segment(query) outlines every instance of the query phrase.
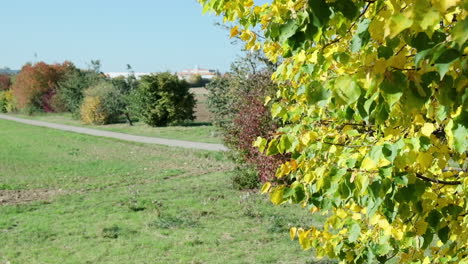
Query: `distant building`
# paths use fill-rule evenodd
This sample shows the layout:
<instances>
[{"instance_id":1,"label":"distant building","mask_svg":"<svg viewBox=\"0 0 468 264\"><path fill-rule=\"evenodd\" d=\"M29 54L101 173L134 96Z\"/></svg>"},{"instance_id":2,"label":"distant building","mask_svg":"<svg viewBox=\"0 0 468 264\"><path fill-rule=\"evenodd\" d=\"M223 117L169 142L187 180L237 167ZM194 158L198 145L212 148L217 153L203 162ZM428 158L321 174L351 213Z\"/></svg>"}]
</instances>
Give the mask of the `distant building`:
<instances>
[{"instance_id":1,"label":"distant building","mask_svg":"<svg viewBox=\"0 0 468 264\"><path fill-rule=\"evenodd\" d=\"M200 75L203 79L212 79L219 74L217 70L207 69L202 69L197 66L196 65L195 69L186 69L179 72L177 74L180 79L184 79L186 80L190 78L192 76Z\"/></svg>"},{"instance_id":2,"label":"distant building","mask_svg":"<svg viewBox=\"0 0 468 264\"><path fill-rule=\"evenodd\" d=\"M132 73L126 72L106 72L108 73L104 73L107 77L112 78L122 77L126 78ZM136 72L134 73L133 73L137 79L141 79L140 78L145 75L150 75L153 73L140 72Z\"/></svg>"}]
</instances>

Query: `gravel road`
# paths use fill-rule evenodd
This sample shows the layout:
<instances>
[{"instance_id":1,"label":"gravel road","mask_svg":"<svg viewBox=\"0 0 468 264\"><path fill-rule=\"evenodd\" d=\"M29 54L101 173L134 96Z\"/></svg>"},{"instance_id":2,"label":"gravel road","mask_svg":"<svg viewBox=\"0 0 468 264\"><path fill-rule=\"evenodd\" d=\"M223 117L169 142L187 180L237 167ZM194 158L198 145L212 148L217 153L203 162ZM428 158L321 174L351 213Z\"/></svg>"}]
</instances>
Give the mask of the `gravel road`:
<instances>
[{"instance_id":1,"label":"gravel road","mask_svg":"<svg viewBox=\"0 0 468 264\"><path fill-rule=\"evenodd\" d=\"M160 138L143 136L139 136L115 132L106 131L94 129L65 125L46 122L26 119L13 117L4 114L0 114L0 119L8 120L30 125L32 125L50 128L66 131L96 136L119 139L122 140L136 142L152 144L164 145L174 147L178 147L214 151L226 151L227 149L224 145L220 144L205 143L188 141L169 139Z\"/></svg>"}]
</instances>

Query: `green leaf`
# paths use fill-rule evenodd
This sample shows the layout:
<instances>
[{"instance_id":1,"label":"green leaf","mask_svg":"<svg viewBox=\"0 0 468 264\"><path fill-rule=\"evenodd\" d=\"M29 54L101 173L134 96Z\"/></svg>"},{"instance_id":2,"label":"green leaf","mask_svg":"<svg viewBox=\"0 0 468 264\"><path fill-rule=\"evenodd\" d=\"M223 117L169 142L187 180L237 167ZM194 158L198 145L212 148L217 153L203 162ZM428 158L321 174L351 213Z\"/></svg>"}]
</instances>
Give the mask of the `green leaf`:
<instances>
[{"instance_id":1,"label":"green leaf","mask_svg":"<svg viewBox=\"0 0 468 264\"><path fill-rule=\"evenodd\" d=\"M432 229L436 230L439 223L442 217L441 213L437 210L433 209L428 215L425 220L427 220L426 221Z\"/></svg>"},{"instance_id":2,"label":"green leaf","mask_svg":"<svg viewBox=\"0 0 468 264\"><path fill-rule=\"evenodd\" d=\"M369 25L371 21L370 19L363 19L359 23L356 31L351 41L351 51L353 52L357 52L370 41L370 34L368 30Z\"/></svg>"},{"instance_id":3,"label":"green leaf","mask_svg":"<svg viewBox=\"0 0 468 264\"><path fill-rule=\"evenodd\" d=\"M321 83L317 81L313 81L308 85L306 87L306 94L307 102L310 104L314 104L323 101L327 100L330 96L330 91L324 88Z\"/></svg>"},{"instance_id":4,"label":"green leaf","mask_svg":"<svg viewBox=\"0 0 468 264\"><path fill-rule=\"evenodd\" d=\"M311 12L313 16L312 20L314 25L319 28L324 26L328 21L331 15L331 13L330 9L325 0L309 0L308 3L311 10Z\"/></svg>"},{"instance_id":5,"label":"green leaf","mask_svg":"<svg viewBox=\"0 0 468 264\"><path fill-rule=\"evenodd\" d=\"M453 29L451 33L454 42L458 44L459 49L461 49L467 41L468 39L468 18L465 18L465 19L457 23Z\"/></svg>"},{"instance_id":6,"label":"green leaf","mask_svg":"<svg viewBox=\"0 0 468 264\"><path fill-rule=\"evenodd\" d=\"M277 141L278 140L274 139L273 140L272 139L268 145L268 147L266 153L267 156L275 155L279 153L279 151L277 145Z\"/></svg>"},{"instance_id":7,"label":"green leaf","mask_svg":"<svg viewBox=\"0 0 468 264\"><path fill-rule=\"evenodd\" d=\"M389 47L383 46L379 46L378 49L378 58L383 58L388 59L393 56L393 49Z\"/></svg>"},{"instance_id":8,"label":"green leaf","mask_svg":"<svg viewBox=\"0 0 468 264\"><path fill-rule=\"evenodd\" d=\"M454 49L448 49L444 51L435 59L435 63L438 64L447 64L451 63L457 59L461 57L461 53L458 50Z\"/></svg>"},{"instance_id":9,"label":"green leaf","mask_svg":"<svg viewBox=\"0 0 468 264\"><path fill-rule=\"evenodd\" d=\"M294 188L294 193L292 199L294 203L299 203L303 201L306 196L304 189L304 186L301 184Z\"/></svg>"},{"instance_id":10,"label":"green leaf","mask_svg":"<svg viewBox=\"0 0 468 264\"><path fill-rule=\"evenodd\" d=\"M351 0L339 0L341 1L337 1L330 3L331 7L336 10L342 13L347 19L351 20L356 17L358 13L358 9L355 5Z\"/></svg>"},{"instance_id":11,"label":"green leaf","mask_svg":"<svg viewBox=\"0 0 468 264\"><path fill-rule=\"evenodd\" d=\"M468 148L468 129L461 123L455 123L454 121L454 125L452 129L452 132L454 140L454 147L457 152L461 154L465 152Z\"/></svg>"},{"instance_id":12,"label":"green leaf","mask_svg":"<svg viewBox=\"0 0 468 264\"><path fill-rule=\"evenodd\" d=\"M422 32L419 32L418 34L411 39L411 46L417 49L418 52L431 48L436 44L428 37L426 33Z\"/></svg>"},{"instance_id":13,"label":"green leaf","mask_svg":"<svg viewBox=\"0 0 468 264\"><path fill-rule=\"evenodd\" d=\"M413 21L402 14L401 13L397 13L397 14L392 16L390 22L390 28L391 34L390 32L390 37L394 37L402 31L410 27L413 23Z\"/></svg>"},{"instance_id":14,"label":"green leaf","mask_svg":"<svg viewBox=\"0 0 468 264\"><path fill-rule=\"evenodd\" d=\"M353 243L356 242L360 235L361 229L359 224L355 222L354 222L349 229L349 234L348 238L349 242Z\"/></svg>"},{"instance_id":15,"label":"green leaf","mask_svg":"<svg viewBox=\"0 0 468 264\"><path fill-rule=\"evenodd\" d=\"M357 101L359 98L361 94L361 90L359 86L350 76L344 75L345 76L341 76L336 79L334 85L334 89L339 98L347 105L349 105Z\"/></svg>"},{"instance_id":16,"label":"green leaf","mask_svg":"<svg viewBox=\"0 0 468 264\"><path fill-rule=\"evenodd\" d=\"M253 142L253 146L256 147L258 147L259 151L263 153L267 143L267 140L261 137L257 137L257 139Z\"/></svg>"},{"instance_id":17,"label":"green leaf","mask_svg":"<svg viewBox=\"0 0 468 264\"><path fill-rule=\"evenodd\" d=\"M393 162L396 156L397 156L398 150L398 146L395 144L384 144L382 149L382 153L385 158L391 162Z\"/></svg>"},{"instance_id":18,"label":"green leaf","mask_svg":"<svg viewBox=\"0 0 468 264\"><path fill-rule=\"evenodd\" d=\"M394 71L387 75L383 82L381 83L380 88L382 92L383 97L389 105L391 109L394 104L399 101L400 98L403 94L403 90L407 87L407 80L406 75L399 71Z\"/></svg>"},{"instance_id":19,"label":"green leaf","mask_svg":"<svg viewBox=\"0 0 468 264\"><path fill-rule=\"evenodd\" d=\"M295 34L299 27L299 25L297 25L296 20L292 19L279 28L279 41L282 43L289 39L291 37Z\"/></svg>"},{"instance_id":20,"label":"green leaf","mask_svg":"<svg viewBox=\"0 0 468 264\"><path fill-rule=\"evenodd\" d=\"M445 243L447 242L449 237L450 229L448 226L445 226L445 227L438 230L437 234L439 238L441 241L441 242Z\"/></svg>"},{"instance_id":21,"label":"green leaf","mask_svg":"<svg viewBox=\"0 0 468 264\"><path fill-rule=\"evenodd\" d=\"M280 140L280 142L278 146L278 150L280 153L284 153L288 151L291 148L292 144L291 140L289 135L283 135Z\"/></svg>"}]
</instances>

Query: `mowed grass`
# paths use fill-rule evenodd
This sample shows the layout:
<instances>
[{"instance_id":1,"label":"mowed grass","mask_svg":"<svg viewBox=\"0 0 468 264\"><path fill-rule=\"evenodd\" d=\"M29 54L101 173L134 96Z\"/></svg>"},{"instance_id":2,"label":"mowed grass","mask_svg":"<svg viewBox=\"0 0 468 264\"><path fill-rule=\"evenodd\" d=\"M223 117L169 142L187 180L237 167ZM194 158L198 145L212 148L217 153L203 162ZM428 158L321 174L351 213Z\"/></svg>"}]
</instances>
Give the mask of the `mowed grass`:
<instances>
[{"instance_id":1,"label":"mowed grass","mask_svg":"<svg viewBox=\"0 0 468 264\"><path fill-rule=\"evenodd\" d=\"M307 226L320 221L320 217L306 213L303 209L290 205L275 207L265 197L254 192L241 192L231 188L229 176L232 164L224 158L223 153L197 151L134 143L70 133L0 120L0 211L0 263L169 263L314 263L311 252L301 250L297 242L290 242L288 232L289 226Z\"/></svg>"},{"instance_id":2,"label":"mowed grass","mask_svg":"<svg viewBox=\"0 0 468 264\"><path fill-rule=\"evenodd\" d=\"M141 122L136 122L133 127L125 123L102 125L85 125L79 120L73 118L71 113L37 113L32 115L16 114L10 114L11 116L48 122L97 129L136 135L155 137L171 139L175 139L191 141L209 143L223 143L219 133L216 128L208 123L200 123L195 122L186 126L151 127Z\"/></svg>"}]
</instances>

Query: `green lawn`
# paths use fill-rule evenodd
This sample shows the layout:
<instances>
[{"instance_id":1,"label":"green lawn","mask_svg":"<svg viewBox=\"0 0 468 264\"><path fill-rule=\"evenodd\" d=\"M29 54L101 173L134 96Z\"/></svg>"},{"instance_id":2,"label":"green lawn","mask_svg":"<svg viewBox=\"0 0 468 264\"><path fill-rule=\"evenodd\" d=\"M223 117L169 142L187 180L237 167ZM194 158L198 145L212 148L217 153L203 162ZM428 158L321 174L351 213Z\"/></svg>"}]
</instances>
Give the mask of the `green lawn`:
<instances>
[{"instance_id":1,"label":"green lawn","mask_svg":"<svg viewBox=\"0 0 468 264\"><path fill-rule=\"evenodd\" d=\"M120 124L100 125L102 126L92 125L83 125L80 120L73 119L71 113L39 113L34 115L10 114L11 116L42 121L91 128L136 135L184 140L209 143L222 143L222 140L218 132L214 126L206 125L203 123L194 123L190 126L179 126L157 127L151 127L141 122L134 123L134 127L124 123Z\"/></svg>"},{"instance_id":2,"label":"green lawn","mask_svg":"<svg viewBox=\"0 0 468 264\"><path fill-rule=\"evenodd\" d=\"M319 215L311 215L296 206L286 205L275 207L265 197L254 192L241 192L230 188L229 172L233 166L220 152L207 152L133 143L36 127L0 120L0 263L52 263L127 263L314 263L311 251L302 251L297 243L289 240L288 227L292 225L309 225L320 220Z\"/></svg>"}]
</instances>

